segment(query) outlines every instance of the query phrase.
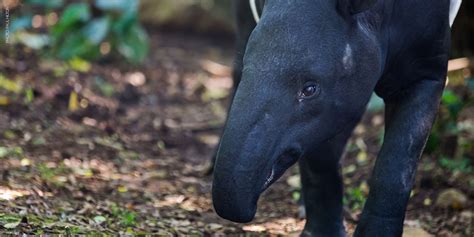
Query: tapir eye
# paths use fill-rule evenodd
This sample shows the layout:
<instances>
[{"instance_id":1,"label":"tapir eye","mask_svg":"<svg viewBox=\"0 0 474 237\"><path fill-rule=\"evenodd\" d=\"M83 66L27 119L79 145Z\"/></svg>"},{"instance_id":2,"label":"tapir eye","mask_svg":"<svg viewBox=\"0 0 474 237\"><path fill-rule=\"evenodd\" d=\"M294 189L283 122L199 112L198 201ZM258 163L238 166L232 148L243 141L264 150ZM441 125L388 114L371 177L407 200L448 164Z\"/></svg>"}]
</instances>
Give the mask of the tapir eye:
<instances>
[{"instance_id":1,"label":"tapir eye","mask_svg":"<svg viewBox=\"0 0 474 237\"><path fill-rule=\"evenodd\" d=\"M320 90L317 84L311 83L313 84L309 84L305 85L303 89L298 92L298 98L299 100L311 98L312 97L318 95Z\"/></svg>"}]
</instances>

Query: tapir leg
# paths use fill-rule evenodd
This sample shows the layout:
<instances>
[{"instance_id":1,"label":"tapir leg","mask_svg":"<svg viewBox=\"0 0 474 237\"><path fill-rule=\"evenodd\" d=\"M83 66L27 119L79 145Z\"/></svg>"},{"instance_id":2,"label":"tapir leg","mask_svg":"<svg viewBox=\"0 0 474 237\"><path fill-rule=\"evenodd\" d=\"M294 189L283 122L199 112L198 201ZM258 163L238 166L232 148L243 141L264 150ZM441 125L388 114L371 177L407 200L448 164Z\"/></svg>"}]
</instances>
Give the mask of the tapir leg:
<instances>
[{"instance_id":1,"label":"tapir leg","mask_svg":"<svg viewBox=\"0 0 474 237\"><path fill-rule=\"evenodd\" d=\"M380 236L389 237L402 236L405 212L412 188L418 162L424 148L437 112L444 85L444 80L422 80L399 94L396 99L386 102L386 131L383 145L377 159L370 183L370 193L358 226L354 237L365 237Z\"/></svg>"},{"instance_id":2,"label":"tapir leg","mask_svg":"<svg viewBox=\"0 0 474 237\"><path fill-rule=\"evenodd\" d=\"M342 205L343 189L339 161L341 157L348 139L351 135L352 129L342 133L321 145L309 155L300 160L300 166L302 183L303 199L306 211L306 224L302 236L345 236L342 212L343 210Z\"/></svg>"},{"instance_id":3,"label":"tapir leg","mask_svg":"<svg viewBox=\"0 0 474 237\"><path fill-rule=\"evenodd\" d=\"M232 99L238 86L241 80L242 73L243 67L243 59L247 43L251 33L255 27L256 23L253 17L249 3L249 1L239 0L234 1L234 6L236 22L236 51L233 68L233 87L231 93L231 97ZM213 172L215 162L218 148L217 148L213 155L210 166L205 173L209 175Z\"/></svg>"}]
</instances>

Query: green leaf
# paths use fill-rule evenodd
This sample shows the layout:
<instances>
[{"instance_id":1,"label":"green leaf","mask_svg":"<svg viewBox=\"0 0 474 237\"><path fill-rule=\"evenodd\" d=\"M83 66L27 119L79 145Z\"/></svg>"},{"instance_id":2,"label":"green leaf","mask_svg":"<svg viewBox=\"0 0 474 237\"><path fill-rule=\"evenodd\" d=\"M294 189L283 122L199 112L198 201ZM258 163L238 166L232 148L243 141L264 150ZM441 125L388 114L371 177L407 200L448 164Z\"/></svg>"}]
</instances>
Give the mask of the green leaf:
<instances>
[{"instance_id":1,"label":"green leaf","mask_svg":"<svg viewBox=\"0 0 474 237\"><path fill-rule=\"evenodd\" d=\"M73 3L75 4L70 4L64 11L57 25L53 28L53 32L55 36L56 37L57 37L66 31L70 31L75 29L71 29L71 26L75 24L80 22L84 22L88 21L91 17L89 6L87 3Z\"/></svg>"},{"instance_id":2,"label":"green leaf","mask_svg":"<svg viewBox=\"0 0 474 237\"><path fill-rule=\"evenodd\" d=\"M459 113L463 108L464 107L462 99L452 91L450 90L446 90L443 92L442 99L442 104L446 106L447 106L448 109L452 118L456 119Z\"/></svg>"},{"instance_id":3,"label":"green leaf","mask_svg":"<svg viewBox=\"0 0 474 237\"><path fill-rule=\"evenodd\" d=\"M110 25L110 19L107 17L100 17L102 18L95 19L91 21L84 27L82 31L84 36L92 43L97 45L101 43L106 37L109 31Z\"/></svg>"},{"instance_id":4,"label":"green leaf","mask_svg":"<svg viewBox=\"0 0 474 237\"><path fill-rule=\"evenodd\" d=\"M97 224L101 224L106 221L106 217L102 216L96 216L95 215L94 220Z\"/></svg>"},{"instance_id":5,"label":"green leaf","mask_svg":"<svg viewBox=\"0 0 474 237\"><path fill-rule=\"evenodd\" d=\"M433 130L426 144L425 148L425 152L429 153L428 154L432 153L438 149L439 149L439 145L441 141L439 134L434 130Z\"/></svg>"},{"instance_id":6,"label":"green leaf","mask_svg":"<svg viewBox=\"0 0 474 237\"><path fill-rule=\"evenodd\" d=\"M447 157L442 157L439 161L439 162L441 165L442 166L453 171L458 171L466 173L470 173L473 171L473 167L471 166L470 161L469 159L451 159Z\"/></svg>"},{"instance_id":7,"label":"green leaf","mask_svg":"<svg viewBox=\"0 0 474 237\"><path fill-rule=\"evenodd\" d=\"M18 32L18 34L17 35L21 43L28 47L32 49L38 50L43 48L49 45L50 43L50 39L48 35L44 34L36 34L24 32Z\"/></svg>"},{"instance_id":8,"label":"green leaf","mask_svg":"<svg viewBox=\"0 0 474 237\"><path fill-rule=\"evenodd\" d=\"M4 224L3 227L7 229L14 229L20 224L21 220L16 221L18 222L13 222Z\"/></svg>"},{"instance_id":9,"label":"green leaf","mask_svg":"<svg viewBox=\"0 0 474 237\"><path fill-rule=\"evenodd\" d=\"M63 41L59 46L57 54L59 58L66 59L72 59L77 57L87 59L93 59L97 58L100 54L99 50L97 45L94 45L87 40L80 32L75 32L68 35L70 36Z\"/></svg>"},{"instance_id":10,"label":"green leaf","mask_svg":"<svg viewBox=\"0 0 474 237\"><path fill-rule=\"evenodd\" d=\"M461 103L461 100L453 91L449 90L445 90L442 97L442 102L447 105L451 105Z\"/></svg>"},{"instance_id":11,"label":"green leaf","mask_svg":"<svg viewBox=\"0 0 474 237\"><path fill-rule=\"evenodd\" d=\"M0 147L0 158L4 158L8 156L6 155L9 155L9 149L5 147Z\"/></svg>"},{"instance_id":12,"label":"green leaf","mask_svg":"<svg viewBox=\"0 0 474 237\"><path fill-rule=\"evenodd\" d=\"M132 212L126 211L125 210L121 217L122 221L121 221L123 225L128 226L135 226L136 224L136 214Z\"/></svg>"},{"instance_id":13,"label":"green leaf","mask_svg":"<svg viewBox=\"0 0 474 237\"><path fill-rule=\"evenodd\" d=\"M25 102L26 104L30 104L34 99L34 93L33 89L30 88L26 90L25 93Z\"/></svg>"},{"instance_id":14,"label":"green leaf","mask_svg":"<svg viewBox=\"0 0 474 237\"><path fill-rule=\"evenodd\" d=\"M36 146L45 145L46 143L46 139L43 137L37 137L33 139L31 143Z\"/></svg>"},{"instance_id":15,"label":"green leaf","mask_svg":"<svg viewBox=\"0 0 474 237\"><path fill-rule=\"evenodd\" d=\"M95 3L96 7L102 10L108 11L112 10L116 10L124 12L137 12L138 10L138 1L136 0L96 0Z\"/></svg>"},{"instance_id":16,"label":"green leaf","mask_svg":"<svg viewBox=\"0 0 474 237\"><path fill-rule=\"evenodd\" d=\"M72 4L67 7L62 15L60 22L60 24L63 24L68 25L77 21L81 21L84 22L89 20L91 16L89 6L87 3L74 3L76 4Z\"/></svg>"},{"instance_id":17,"label":"green leaf","mask_svg":"<svg viewBox=\"0 0 474 237\"><path fill-rule=\"evenodd\" d=\"M137 15L134 13L128 13L121 15L119 19L115 22L113 24L113 29L115 33L122 37L128 33L134 25L138 24L138 22Z\"/></svg>"},{"instance_id":18,"label":"green leaf","mask_svg":"<svg viewBox=\"0 0 474 237\"><path fill-rule=\"evenodd\" d=\"M112 97L115 92L115 90L114 86L106 81L102 78L100 77L96 77L94 81L94 87L99 91L101 95L103 95L107 97Z\"/></svg>"},{"instance_id":19,"label":"green leaf","mask_svg":"<svg viewBox=\"0 0 474 237\"><path fill-rule=\"evenodd\" d=\"M91 64L87 61L77 57L75 57L68 62L70 67L74 70L80 72L86 72L90 71L91 67Z\"/></svg>"},{"instance_id":20,"label":"green leaf","mask_svg":"<svg viewBox=\"0 0 474 237\"><path fill-rule=\"evenodd\" d=\"M301 197L301 193L298 191L296 191L292 193L292 197L295 202L298 202L299 201Z\"/></svg>"},{"instance_id":21,"label":"green leaf","mask_svg":"<svg viewBox=\"0 0 474 237\"><path fill-rule=\"evenodd\" d=\"M143 61L147 55L148 51L148 37L144 29L136 23L131 29L129 33L123 38L119 38L118 46L118 50L120 54L124 56L127 60L133 63L139 63Z\"/></svg>"},{"instance_id":22,"label":"green leaf","mask_svg":"<svg viewBox=\"0 0 474 237\"><path fill-rule=\"evenodd\" d=\"M8 79L4 76L1 73L0 76L0 88L15 93L20 93L22 90L22 85L16 80L12 80Z\"/></svg>"}]
</instances>

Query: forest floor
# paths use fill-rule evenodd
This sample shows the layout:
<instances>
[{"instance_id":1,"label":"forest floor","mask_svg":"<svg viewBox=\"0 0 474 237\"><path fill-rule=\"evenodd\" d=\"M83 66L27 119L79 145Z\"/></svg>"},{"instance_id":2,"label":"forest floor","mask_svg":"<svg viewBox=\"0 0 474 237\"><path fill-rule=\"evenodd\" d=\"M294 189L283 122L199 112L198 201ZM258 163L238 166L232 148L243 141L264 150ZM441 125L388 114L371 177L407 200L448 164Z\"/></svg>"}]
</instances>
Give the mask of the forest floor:
<instances>
[{"instance_id":1,"label":"forest floor","mask_svg":"<svg viewBox=\"0 0 474 237\"><path fill-rule=\"evenodd\" d=\"M224 123L229 94L233 47L230 40L178 34L151 32L151 53L143 66L134 66L115 59L92 64L79 60L64 62L45 59L24 48L13 46L1 49L0 68L0 80L9 85L9 91L0 95L0 233L22 234L113 234L131 235L144 234L183 235L247 234L254 235L297 235L304 227L304 219L300 218L297 203L299 192L297 168L292 168L261 197L255 221L248 224L235 224L219 218L213 211L211 197L211 177L204 174L216 146ZM406 215L407 236L421 236L428 233L438 236L472 236L474 184L472 172L460 172L442 168L434 157L425 154L420 165L416 183ZM383 133L383 112L368 112L350 140L343 162L345 190L345 221L348 232L353 232L369 189L367 183ZM455 189L462 197L448 197L447 209L438 204L440 193Z\"/></svg>"}]
</instances>

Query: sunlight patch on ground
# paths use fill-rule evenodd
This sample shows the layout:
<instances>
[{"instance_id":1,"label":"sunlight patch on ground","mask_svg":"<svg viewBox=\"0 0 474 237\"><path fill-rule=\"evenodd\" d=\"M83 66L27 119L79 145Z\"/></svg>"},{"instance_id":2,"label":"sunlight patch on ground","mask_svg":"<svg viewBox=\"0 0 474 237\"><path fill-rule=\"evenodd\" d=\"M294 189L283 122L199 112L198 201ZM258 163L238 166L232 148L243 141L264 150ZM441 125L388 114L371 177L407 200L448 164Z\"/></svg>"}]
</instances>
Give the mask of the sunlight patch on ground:
<instances>
[{"instance_id":1,"label":"sunlight patch on ground","mask_svg":"<svg viewBox=\"0 0 474 237\"><path fill-rule=\"evenodd\" d=\"M183 195L167 195L164 200L163 200L156 204L156 207L160 208L162 207L173 206L179 204L180 204L187 198Z\"/></svg>"},{"instance_id":2,"label":"sunlight patch on ground","mask_svg":"<svg viewBox=\"0 0 474 237\"><path fill-rule=\"evenodd\" d=\"M13 190L6 187L1 187L0 185L0 200L13 200L19 197L20 197L31 194L27 191L21 190Z\"/></svg>"},{"instance_id":3,"label":"sunlight patch on ground","mask_svg":"<svg viewBox=\"0 0 474 237\"><path fill-rule=\"evenodd\" d=\"M271 234L280 235L286 235L294 233L300 233L304 226L305 220L301 219L293 218L282 218L278 219L274 219L263 223L257 224L245 225L242 229L246 231L257 232L267 232Z\"/></svg>"}]
</instances>

